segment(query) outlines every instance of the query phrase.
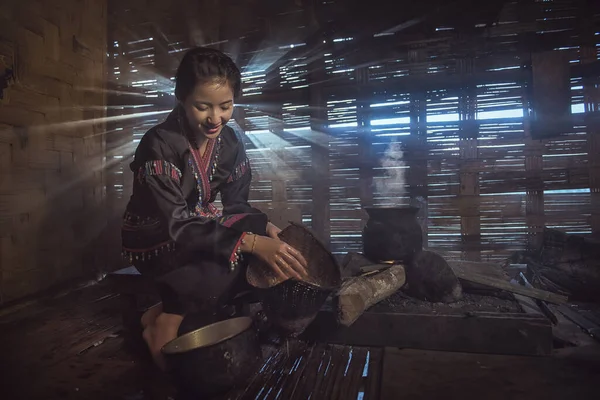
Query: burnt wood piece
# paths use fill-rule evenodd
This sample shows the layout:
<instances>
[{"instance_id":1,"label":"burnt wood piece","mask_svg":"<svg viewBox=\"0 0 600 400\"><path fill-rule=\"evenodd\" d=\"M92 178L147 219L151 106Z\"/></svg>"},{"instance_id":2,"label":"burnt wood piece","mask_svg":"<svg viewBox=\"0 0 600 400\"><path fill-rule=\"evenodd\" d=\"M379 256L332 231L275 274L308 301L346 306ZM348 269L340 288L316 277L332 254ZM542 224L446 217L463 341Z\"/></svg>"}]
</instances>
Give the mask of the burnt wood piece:
<instances>
[{"instance_id":1,"label":"burnt wood piece","mask_svg":"<svg viewBox=\"0 0 600 400\"><path fill-rule=\"evenodd\" d=\"M590 320L586 318L574 310L565 305L561 305L557 307L557 310L567 318L576 324L587 333L595 339L600 341L600 327Z\"/></svg>"},{"instance_id":2,"label":"burnt wood piece","mask_svg":"<svg viewBox=\"0 0 600 400\"><path fill-rule=\"evenodd\" d=\"M416 298L432 302L438 302L451 303L459 300L462 296L462 287L455 273L442 256L434 252L428 250L424 250L417 253L411 263L406 266L406 277L408 285L407 293Z\"/></svg>"},{"instance_id":3,"label":"burnt wood piece","mask_svg":"<svg viewBox=\"0 0 600 400\"><path fill-rule=\"evenodd\" d=\"M393 265L391 264L375 264L373 265L368 265L360 268L360 276L364 276L369 275L373 273L378 273L388 269Z\"/></svg>"},{"instance_id":4,"label":"burnt wood piece","mask_svg":"<svg viewBox=\"0 0 600 400\"><path fill-rule=\"evenodd\" d=\"M504 272L500 266L492 263L487 262L483 262L460 260L448 260L447 262L455 273L476 273L487 276L497 278L508 278ZM445 257L444 253L438 252L443 256Z\"/></svg>"},{"instance_id":5,"label":"burnt wood piece","mask_svg":"<svg viewBox=\"0 0 600 400\"><path fill-rule=\"evenodd\" d=\"M367 267L381 265L379 264L373 264L373 262L367 258L362 254L353 252L348 252L344 258L341 263L341 269L342 277L348 277L355 276L359 275L364 272L362 269Z\"/></svg>"},{"instance_id":6,"label":"burnt wood piece","mask_svg":"<svg viewBox=\"0 0 600 400\"><path fill-rule=\"evenodd\" d=\"M522 314L484 313L470 313L463 315L436 315L366 312L350 327L338 326L335 313L323 310L304 334L305 339L322 342L361 346L395 347L447 351L455 351L497 354L532 355L550 355L552 348L552 324L542 316Z\"/></svg>"},{"instance_id":7,"label":"burnt wood piece","mask_svg":"<svg viewBox=\"0 0 600 400\"><path fill-rule=\"evenodd\" d=\"M569 234L558 230L546 228L543 232L543 240L542 247L527 260L534 277L527 276L533 284L549 290L568 293L571 300L586 302L600 302L600 291L597 290L600 285L600 247L598 241L581 235Z\"/></svg>"},{"instance_id":8,"label":"burnt wood piece","mask_svg":"<svg viewBox=\"0 0 600 400\"><path fill-rule=\"evenodd\" d=\"M567 318L558 310L559 306L550 304L549 307L554 314L558 322L553 327L553 337L554 341L558 346L556 347L574 346L581 347L585 346L596 345L597 343L593 337L583 330L575 323Z\"/></svg>"},{"instance_id":9,"label":"burnt wood piece","mask_svg":"<svg viewBox=\"0 0 600 400\"><path fill-rule=\"evenodd\" d=\"M456 274L470 272L479 273L486 276L503 279L508 279L508 277L501 267L492 263L486 262L459 260L448 260L448 263L455 273ZM483 293L494 296L503 290L463 280L461 282L464 293ZM446 255L442 252L438 253L446 258Z\"/></svg>"},{"instance_id":10,"label":"burnt wood piece","mask_svg":"<svg viewBox=\"0 0 600 400\"><path fill-rule=\"evenodd\" d=\"M494 278L471 272L458 272L457 275L459 279L488 286L533 298L557 304L563 304L567 302L568 298L565 296L559 295L554 293L533 288L529 288L518 285L514 285L509 282L502 279Z\"/></svg>"},{"instance_id":11,"label":"burnt wood piece","mask_svg":"<svg viewBox=\"0 0 600 400\"><path fill-rule=\"evenodd\" d=\"M547 303L538 299L534 299L535 302L543 314L552 321L553 324L557 324L558 320L554 314L549 308ZM518 276L519 282L526 287L531 289L535 289L534 288L521 271Z\"/></svg>"},{"instance_id":12,"label":"burnt wood piece","mask_svg":"<svg viewBox=\"0 0 600 400\"><path fill-rule=\"evenodd\" d=\"M356 277L345 280L337 295L334 299L338 313L337 317L340 324L345 326L349 326L353 323L370 307L398 291L404 284L406 280L405 271L403 265L394 265L385 271L366 277Z\"/></svg>"},{"instance_id":13,"label":"burnt wood piece","mask_svg":"<svg viewBox=\"0 0 600 400\"><path fill-rule=\"evenodd\" d=\"M558 322L556 315L549 309L547 304L538 299L534 299L518 294L514 293L512 294L518 303L520 307L525 313L530 314L545 315L555 326ZM520 284L514 279L510 282L515 285Z\"/></svg>"}]
</instances>

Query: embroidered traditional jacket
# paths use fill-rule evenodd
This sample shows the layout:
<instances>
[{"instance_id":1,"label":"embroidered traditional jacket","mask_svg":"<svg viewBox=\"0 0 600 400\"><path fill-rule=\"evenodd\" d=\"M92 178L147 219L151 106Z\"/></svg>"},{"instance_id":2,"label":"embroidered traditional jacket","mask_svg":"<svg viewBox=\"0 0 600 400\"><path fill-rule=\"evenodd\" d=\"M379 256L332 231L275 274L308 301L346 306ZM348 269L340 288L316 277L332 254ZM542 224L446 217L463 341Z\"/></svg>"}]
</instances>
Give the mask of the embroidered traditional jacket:
<instances>
[{"instance_id":1,"label":"embroidered traditional jacket","mask_svg":"<svg viewBox=\"0 0 600 400\"><path fill-rule=\"evenodd\" d=\"M163 123L149 130L141 139L130 167L134 174L133 192L125 212L122 230L124 256L132 264L137 266L173 250L199 253L203 253L212 260L232 265L236 263L243 232L230 226L249 215L260 214L266 226L266 216L248 204L248 199L252 174L242 139L230 126L224 126L218 138L209 141L205 152L201 155L196 144L198 140L189 128L185 119L183 109L177 106ZM223 209L222 215L213 203L220 192Z\"/></svg>"}]
</instances>

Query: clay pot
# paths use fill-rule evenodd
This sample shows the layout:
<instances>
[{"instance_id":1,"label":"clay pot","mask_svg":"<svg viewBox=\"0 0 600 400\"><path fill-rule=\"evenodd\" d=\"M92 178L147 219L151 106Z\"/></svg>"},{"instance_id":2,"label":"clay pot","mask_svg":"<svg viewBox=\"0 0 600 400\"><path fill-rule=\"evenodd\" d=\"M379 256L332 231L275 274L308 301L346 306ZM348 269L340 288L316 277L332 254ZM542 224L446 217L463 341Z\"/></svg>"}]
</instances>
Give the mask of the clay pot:
<instances>
[{"instance_id":1,"label":"clay pot","mask_svg":"<svg viewBox=\"0 0 600 400\"><path fill-rule=\"evenodd\" d=\"M422 249L423 243L422 230L417 218L418 207L369 207L364 209L368 213L369 218L362 234L364 255L371 260L375 262L395 261L398 262L410 262L416 253Z\"/></svg>"}]
</instances>

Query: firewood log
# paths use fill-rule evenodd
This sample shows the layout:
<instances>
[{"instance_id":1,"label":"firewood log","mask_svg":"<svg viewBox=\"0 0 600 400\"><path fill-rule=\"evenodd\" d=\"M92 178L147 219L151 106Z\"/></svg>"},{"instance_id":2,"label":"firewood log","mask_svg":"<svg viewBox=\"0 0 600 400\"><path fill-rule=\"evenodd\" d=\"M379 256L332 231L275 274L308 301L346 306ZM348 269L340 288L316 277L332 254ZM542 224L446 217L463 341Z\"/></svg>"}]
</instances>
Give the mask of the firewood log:
<instances>
[{"instance_id":1,"label":"firewood log","mask_svg":"<svg viewBox=\"0 0 600 400\"><path fill-rule=\"evenodd\" d=\"M398 291L404 284L406 280L405 275L405 270L403 265L394 265L384 271L373 275L349 278L344 281L335 299L337 312L337 319L339 323L347 327L351 325L369 308Z\"/></svg>"}]
</instances>

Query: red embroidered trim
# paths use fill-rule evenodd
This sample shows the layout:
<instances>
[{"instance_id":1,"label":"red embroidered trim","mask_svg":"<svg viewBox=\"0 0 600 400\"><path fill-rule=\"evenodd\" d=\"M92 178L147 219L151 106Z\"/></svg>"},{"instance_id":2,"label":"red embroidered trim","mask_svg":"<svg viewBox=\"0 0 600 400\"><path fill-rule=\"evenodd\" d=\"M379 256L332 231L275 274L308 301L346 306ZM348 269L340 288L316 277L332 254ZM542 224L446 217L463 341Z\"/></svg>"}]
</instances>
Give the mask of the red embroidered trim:
<instances>
[{"instance_id":1,"label":"red embroidered trim","mask_svg":"<svg viewBox=\"0 0 600 400\"><path fill-rule=\"evenodd\" d=\"M210 162L215 145L215 140L210 140L205 151L203 155L200 155L199 150L194 148L190 143L189 147L191 152L202 183L202 197L201 202L205 204L210 200L211 191L210 188L210 181L208 175L209 173L208 168L210 168Z\"/></svg>"},{"instance_id":2,"label":"red embroidered trim","mask_svg":"<svg viewBox=\"0 0 600 400\"><path fill-rule=\"evenodd\" d=\"M216 140L210 138L205 151L201 158L201 166L204 172L208 175L208 170L211 158L212 158L213 152L215 145Z\"/></svg>"},{"instance_id":3,"label":"red embroidered trim","mask_svg":"<svg viewBox=\"0 0 600 400\"><path fill-rule=\"evenodd\" d=\"M229 217L223 217L221 224L222 225L226 227L230 227L235 223L239 221L248 215L247 213L245 214L239 214L233 215Z\"/></svg>"},{"instance_id":4,"label":"red embroidered trim","mask_svg":"<svg viewBox=\"0 0 600 400\"><path fill-rule=\"evenodd\" d=\"M137 178L140 183L148 176L153 176L164 175L168 176L179 184L181 177L181 171L173 164L169 162L162 160L151 160L153 161L148 161L138 169Z\"/></svg>"},{"instance_id":5,"label":"red embroidered trim","mask_svg":"<svg viewBox=\"0 0 600 400\"><path fill-rule=\"evenodd\" d=\"M248 158L245 159L245 160L241 162L238 166L236 166L229 177L226 183L230 183L241 178L243 176L250 170L250 163Z\"/></svg>"}]
</instances>

